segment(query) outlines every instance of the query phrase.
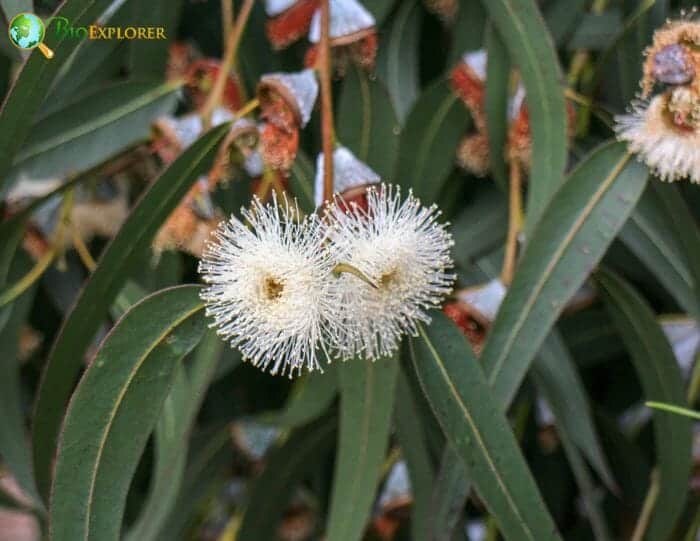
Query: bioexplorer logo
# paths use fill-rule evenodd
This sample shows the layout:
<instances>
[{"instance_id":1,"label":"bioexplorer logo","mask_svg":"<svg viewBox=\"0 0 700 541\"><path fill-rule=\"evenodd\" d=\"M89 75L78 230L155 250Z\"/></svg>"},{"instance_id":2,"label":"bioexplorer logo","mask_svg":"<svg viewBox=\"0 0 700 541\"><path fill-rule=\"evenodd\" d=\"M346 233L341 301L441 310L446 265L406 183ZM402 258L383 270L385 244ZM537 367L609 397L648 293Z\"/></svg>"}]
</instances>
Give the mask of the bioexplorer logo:
<instances>
[{"instance_id":1,"label":"bioexplorer logo","mask_svg":"<svg viewBox=\"0 0 700 541\"><path fill-rule=\"evenodd\" d=\"M12 44L21 49L28 50L38 48L47 59L51 59L54 55L53 51L43 43L47 31L54 32L59 39L120 40L163 40L167 39L165 28L160 26L104 26L97 24L85 26L73 26L68 18L60 16L53 17L45 23L37 16L31 13L20 13L13 18L8 27L9 38Z\"/></svg>"}]
</instances>

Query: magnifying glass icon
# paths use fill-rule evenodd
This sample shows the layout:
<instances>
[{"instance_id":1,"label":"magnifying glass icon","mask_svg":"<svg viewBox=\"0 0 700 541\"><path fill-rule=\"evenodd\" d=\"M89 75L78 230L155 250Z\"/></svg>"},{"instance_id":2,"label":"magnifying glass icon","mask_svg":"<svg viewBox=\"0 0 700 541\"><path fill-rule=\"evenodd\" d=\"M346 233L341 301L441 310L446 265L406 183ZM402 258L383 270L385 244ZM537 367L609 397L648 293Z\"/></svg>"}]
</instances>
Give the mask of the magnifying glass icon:
<instances>
[{"instance_id":1,"label":"magnifying glass icon","mask_svg":"<svg viewBox=\"0 0 700 541\"><path fill-rule=\"evenodd\" d=\"M12 18L8 28L9 38L13 45L20 49L27 50L38 48L43 55L48 59L53 58L54 52L42 42L45 36L45 26L42 20L32 13L21 13Z\"/></svg>"}]
</instances>

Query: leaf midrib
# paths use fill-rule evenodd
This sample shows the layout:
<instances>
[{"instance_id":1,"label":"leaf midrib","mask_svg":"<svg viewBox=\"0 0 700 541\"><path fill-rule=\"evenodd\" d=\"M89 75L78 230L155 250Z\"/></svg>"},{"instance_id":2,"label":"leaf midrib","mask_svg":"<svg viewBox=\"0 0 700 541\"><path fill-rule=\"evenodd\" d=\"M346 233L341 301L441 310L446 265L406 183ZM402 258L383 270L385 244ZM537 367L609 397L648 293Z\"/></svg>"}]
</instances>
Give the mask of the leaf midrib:
<instances>
[{"instance_id":1,"label":"leaf midrib","mask_svg":"<svg viewBox=\"0 0 700 541\"><path fill-rule=\"evenodd\" d=\"M121 106L109 111L105 114L99 115L67 132L63 132L35 146L31 147L27 152L18 154L15 163L19 163L54 149L105 127L136 112L145 107L156 103L159 99L176 90L176 87L171 84L164 84L127 102Z\"/></svg>"},{"instance_id":2,"label":"leaf midrib","mask_svg":"<svg viewBox=\"0 0 700 541\"><path fill-rule=\"evenodd\" d=\"M471 428L474 434L478 445L481 449L487 461L488 466L496 479L499 486L513 512L518 519L525 532L532 541L536 540L527 523L522 516L499 472L491 456L488 448L484 443L482 435L466 407L461 399L457 390L452 382L439 354L433 346L432 342L427 335L422 325L418 327L422 338L430 351L440 372L441 377L448 387L449 391Z\"/></svg>"},{"instance_id":3,"label":"leaf midrib","mask_svg":"<svg viewBox=\"0 0 700 541\"><path fill-rule=\"evenodd\" d=\"M537 282L533 288L525 305L514 325L511 332L507 338L499 356L496 360L488 378L489 384L493 386L497 378L517 336L520 332L539 296L555 268L559 263L575 235L580 231L597 204L602 198L622 171L631 157L630 153L625 153L607 177L593 195L558 246L552 258Z\"/></svg>"},{"instance_id":4,"label":"leaf midrib","mask_svg":"<svg viewBox=\"0 0 700 541\"><path fill-rule=\"evenodd\" d=\"M190 317L204 308L204 305L200 302L193 308L185 313L165 329L152 343L139 358L132 368L126 381L122 387L117 397L111 410L100 441L97 454L95 458L95 466L91 478L84 522L86 527L83 539L87 541L90 534L90 525L92 518L92 509L94 490L98 473L101 463L101 458L115 418L126 394L134 378L144 363L155 349L165 341L170 334L181 324Z\"/></svg>"}]
</instances>

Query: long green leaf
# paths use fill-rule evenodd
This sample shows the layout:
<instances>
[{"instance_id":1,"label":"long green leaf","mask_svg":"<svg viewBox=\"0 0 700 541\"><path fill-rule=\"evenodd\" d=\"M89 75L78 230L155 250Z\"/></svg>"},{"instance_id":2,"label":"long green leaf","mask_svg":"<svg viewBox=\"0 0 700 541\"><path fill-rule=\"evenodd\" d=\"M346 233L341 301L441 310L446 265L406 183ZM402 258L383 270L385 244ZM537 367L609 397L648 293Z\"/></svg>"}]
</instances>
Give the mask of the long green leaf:
<instances>
[{"instance_id":1,"label":"long green leaf","mask_svg":"<svg viewBox=\"0 0 700 541\"><path fill-rule=\"evenodd\" d=\"M190 436L207 389L215 374L223 343L213 330L209 330L204 336L192 358L191 364L180 369L172 389L165 402L155 430L155 442L156 452L154 469L148 497L137 522L133 525L125 539L129 541L147 541L157 539L177 501L184 477Z\"/></svg>"},{"instance_id":2,"label":"long green leaf","mask_svg":"<svg viewBox=\"0 0 700 541\"><path fill-rule=\"evenodd\" d=\"M103 342L72 397L61 434L50 506L50 536L53 541L87 539L104 541L119 539L127 492L140 457L157 420L163 403L171 387L175 370L180 360L200 341L206 327L198 286L180 286L154 294L132 308L117 324Z\"/></svg>"},{"instance_id":3,"label":"long green leaf","mask_svg":"<svg viewBox=\"0 0 700 541\"><path fill-rule=\"evenodd\" d=\"M28 445L26 418L22 405L22 396L19 353L20 335L22 327L26 322L34 297L34 288L31 288L7 308L9 318L5 324L0 326L0 398L0 455L4 464L10 471L19 485L35 505L41 506L41 501L36 490L31 459L31 451ZM26 257L16 259L16 270L23 274L30 266Z\"/></svg>"},{"instance_id":4,"label":"long green leaf","mask_svg":"<svg viewBox=\"0 0 700 541\"><path fill-rule=\"evenodd\" d=\"M133 2L131 9L131 19L144 26L159 26L164 28L166 39L154 40L134 40L129 43L129 58L130 76L137 80L162 80L164 76L169 52L169 45L176 37L178 22L183 2L182 0L153 0L149 2Z\"/></svg>"},{"instance_id":5,"label":"long green leaf","mask_svg":"<svg viewBox=\"0 0 700 541\"><path fill-rule=\"evenodd\" d=\"M700 316L700 310L695 291L695 279L686 257L682 236L674 229L674 218L666 210L656 191L650 187L645 192L627 223L620 233L620 239L646 266L673 297L686 311L696 317Z\"/></svg>"},{"instance_id":6,"label":"long green leaf","mask_svg":"<svg viewBox=\"0 0 700 541\"><path fill-rule=\"evenodd\" d=\"M35 128L36 135L18 154L11 176L23 174L31 178L43 178L59 176L92 167L139 141L147 139L153 119L173 110L176 104L178 85L169 84L125 82L103 89L39 121Z\"/></svg>"},{"instance_id":7,"label":"long green leaf","mask_svg":"<svg viewBox=\"0 0 700 541\"><path fill-rule=\"evenodd\" d=\"M617 486L604 454L595 428L585 387L576 369L575 364L558 332L553 331L547 338L533 364L532 371L538 386L543 392L559 424L565 428L572 441L582 452L608 487L614 490Z\"/></svg>"},{"instance_id":8,"label":"long green leaf","mask_svg":"<svg viewBox=\"0 0 700 541\"><path fill-rule=\"evenodd\" d=\"M185 151L155 182L143 196L117 235L103 252L97 269L91 276L67 318L55 343L45 368L35 407L33 441L34 462L39 490L45 497L50 481L50 467L55 448L55 442L63 413L82 362L83 356L100 324L127 278L131 267L148 248L160 225L184 196L196 179L208 169L216 153L218 144L223 138L229 125L223 125L212 130Z\"/></svg>"},{"instance_id":9,"label":"long green leaf","mask_svg":"<svg viewBox=\"0 0 700 541\"><path fill-rule=\"evenodd\" d=\"M516 271L514 278L487 339L481 358L495 395L504 403L509 403L519 386L531 362L569 299L576 293L599 261L633 209L645 186L647 178L647 170L627 154L623 144L609 143L597 149L571 173L565 184L552 200L543 218L533 232Z\"/></svg>"},{"instance_id":10,"label":"long green leaf","mask_svg":"<svg viewBox=\"0 0 700 541\"><path fill-rule=\"evenodd\" d=\"M325 369L323 374L314 372L307 374L296 381L287 402L281 411L260 414L254 419L258 422L275 425L281 428L290 429L302 426L321 416L332 404L338 392L338 386L337 365L331 364Z\"/></svg>"},{"instance_id":11,"label":"long green leaf","mask_svg":"<svg viewBox=\"0 0 700 541\"><path fill-rule=\"evenodd\" d=\"M443 313L435 313L433 323L427 328L419 327L420 337L411 341L414 366L424 391L449 442L467 467L467 471L482 499L498 522L501 531L508 540L535 540L560 539L555 525L545 505L500 404L487 382L476 358L461 331Z\"/></svg>"},{"instance_id":12,"label":"long green leaf","mask_svg":"<svg viewBox=\"0 0 700 541\"><path fill-rule=\"evenodd\" d=\"M400 369L396 386L396 396L395 419L397 435L407 465L413 497L411 520L412 541L421 541L429 538L431 519L431 492L434 475L426 440L427 436L421 423L421 416L416 404L411 387L406 375Z\"/></svg>"},{"instance_id":13,"label":"long green leaf","mask_svg":"<svg viewBox=\"0 0 700 541\"><path fill-rule=\"evenodd\" d=\"M326 416L294 431L284 444L272 450L266 460L265 468L253 486L238 534L236 539L276 539L275 533L284 512L289 503L292 491L307 475L321 464L331 451L338 422L334 418Z\"/></svg>"},{"instance_id":14,"label":"long green leaf","mask_svg":"<svg viewBox=\"0 0 700 541\"><path fill-rule=\"evenodd\" d=\"M15 83L3 104L0 114L0 194L4 191L7 175L16 153L24 144L28 136L32 133L33 125L32 120L39 109L50 87L63 64L79 44L80 40L72 39L47 30L44 43L54 51L54 59L46 60L38 50L33 50L23 67ZM76 27L92 24L105 9L111 4L113 0L76 0L62 3L54 15L66 17Z\"/></svg>"},{"instance_id":15,"label":"long green leaf","mask_svg":"<svg viewBox=\"0 0 700 541\"><path fill-rule=\"evenodd\" d=\"M391 357L372 362L358 359L349 362L339 370L340 396L340 422L338 448L326 537L328 541L360 541L372 507L381 469L388 443L394 397L394 391L398 369L398 359Z\"/></svg>"},{"instance_id":16,"label":"long green leaf","mask_svg":"<svg viewBox=\"0 0 700 541\"><path fill-rule=\"evenodd\" d=\"M465 106L451 90L446 82L441 81L428 88L419 98L407 118L400 140L396 178L396 182L406 188L412 188L416 196L428 202L432 202L436 200L455 162L455 153L460 139L467 127L469 116Z\"/></svg>"},{"instance_id":17,"label":"long green leaf","mask_svg":"<svg viewBox=\"0 0 700 541\"><path fill-rule=\"evenodd\" d=\"M454 449L448 443L443 451L431 498L431 527L432 541L452 541L456 529L463 514L466 503L472 488L466 465Z\"/></svg>"},{"instance_id":18,"label":"long green leaf","mask_svg":"<svg viewBox=\"0 0 700 541\"><path fill-rule=\"evenodd\" d=\"M341 142L350 149L362 161L368 164L386 182L391 182L396 162L399 139L399 124L389 97L381 82L377 80L370 80L364 71L357 67L353 67L346 76L338 109L338 136Z\"/></svg>"},{"instance_id":19,"label":"long green leaf","mask_svg":"<svg viewBox=\"0 0 700 541\"><path fill-rule=\"evenodd\" d=\"M617 275L607 271L600 271L597 276L606 305L625 343L640 379L646 400L663 402L681 405L686 404L686 400L682 378L675 356L649 305L633 288ZM653 416L657 465L660 476L659 490L644 538L650 541L669 538L682 512L687 495L687 490L692 463L692 432L690 419L665 412L654 411Z\"/></svg>"},{"instance_id":20,"label":"long green leaf","mask_svg":"<svg viewBox=\"0 0 700 541\"><path fill-rule=\"evenodd\" d=\"M519 69L527 92L527 102L533 146L527 209L526 234L528 238L547 205L563 181L567 155L567 116L561 81L562 77L556 52L551 37L534 0L482 0L483 4L496 26L510 53L510 58Z\"/></svg>"},{"instance_id":21,"label":"long green leaf","mask_svg":"<svg viewBox=\"0 0 700 541\"><path fill-rule=\"evenodd\" d=\"M488 55L486 86L484 105L486 115L491 173L499 186L507 192L508 180L505 159L505 149L507 137L508 117L508 102L510 75L511 67L507 49L495 28L489 27L486 36L486 43Z\"/></svg>"},{"instance_id":22,"label":"long green leaf","mask_svg":"<svg viewBox=\"0 0 700 541\"><path fill-rule=\"evenodd\" d=\"M420 32L421 12L419 4L416 0L412 0L401 5L386 32L382 34L379 49L377 62L379 75L384 83L391 98L399 120L403 123L419 93L419 65L418 51Z\"/></svg>"}]
</instances>

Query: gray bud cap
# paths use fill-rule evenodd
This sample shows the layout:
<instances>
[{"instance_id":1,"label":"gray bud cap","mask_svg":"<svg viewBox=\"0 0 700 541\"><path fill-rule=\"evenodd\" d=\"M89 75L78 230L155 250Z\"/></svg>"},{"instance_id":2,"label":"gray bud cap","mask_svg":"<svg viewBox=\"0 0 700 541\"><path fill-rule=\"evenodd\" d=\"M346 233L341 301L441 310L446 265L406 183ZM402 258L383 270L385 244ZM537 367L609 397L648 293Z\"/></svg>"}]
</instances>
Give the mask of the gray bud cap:
<instances>
[{"instance_id":1,"label":"gray bud cap","mask_svg":"<svg viewBox=\"0 0 700 541\"><path fill-rule=\"evenodd\" d=\"M266 14L270 17L274 17L286 11L292 7L296 4L298 0L266 0L265 4Z\"/></svg>"},{"instance_id":2,"label":"gray bud cap","mask_svg":"<svg viewBox=\"0 0 700 541\"><path fill-rule=\"evenodd\" d=\"M358 159L351 151L344 147L338 147L333 154L334 178L333 193L342 193L352 188L370 184L379 183L381 180L380 176L367 165ZM315 180L315 202L317 207L323 203L324 163L324 156L321 152L317 158L317 166Z\"/></svg>"},{"instance_id":3,"label":"gray bud cap","mask_svg":"<svg viewBox=\"0 0 700 541\"><path fill-rule=\"evenodd\" d=\"M465 289L457 293L459 300L469 305L490 322L494 321L504 297L507 291L500 279L495 279L485 284L477 287Z\"/></svg>"},{"instance_id":4,"label":"gray bud cap","mask_svg":"<svg viewBox=\"0 0 700 541\"><path fill-rule=\"evenodd\" d=\"M255 178L259 177L263 175L264 165L263 161L262 156L259 151L254 151L246 157L244 162L243 167L245 171L251 178Z\"/></svg>"},{"instance_id":5,"label":"gray bud cap","mask_svg":"<svg viewBox=\"0 0 700 541\"><path fill-rule=\"evenodd\" d=\"M653 76L657 81L668 84L679 85L690 83L693 79L695 75L695 71L685 47L679 44L673 44L664 47L654 55L652 72Z\"/></svg>"},{"instance_id":6,"label":"gray bud cap","mask_svg":"<svg viewBox=\"0 0 700 541\"><path fill-rule=\"evenodd\" d=\"M197 114L190 114L178 118L170 116L163 117L157 120L155 126L162 130L170 130L174 135L182 150L184 150L197 140L203 131L203 127L201 117ZM220 107L212 111L212 126L217 126L232 119L234 115L227 109Z\"/></svg>"},{"instance_id":7,"label":"gray bud cap","mask_svg":"<svg viewBox=\"0 0 700 541\"><path fill-rule=\"evenodd\" d=\"M480 50L466 52L462 57L462 62L472 70L482 82L486 81L487 71L487 65L488 57L485 49L478 49Z\"/></svg>"},{"instance_id":8,"label":"gray bud cap","mask_svg":"<svg viewBox=\"0 0 700 541\"><path fill-rule=\"evenodd\" d=\"M366 30L372 29L376 25L376 21L374 17L361 3L356 0L330 0L330 9L329 36L331 40L339 39ZM308 38L311 43L318 43L320 40L320 8L314 14L312 19Z\"/></svg>"},{"instance_id":9,"label":"gray bud cap","mask_svg":"<svg viewBox=\"0 0 700 541\"><path fill-rule=\"evenodd\" d=\"M269 87L274 89L284 97L294 109L300 123L300 127L304 127L309 122L318 94L318 84L313 69L306 69L299 72L284 73L280 72L272 73L263 75L260 81L260 87Z\"/></svg>"}]
</instances>

